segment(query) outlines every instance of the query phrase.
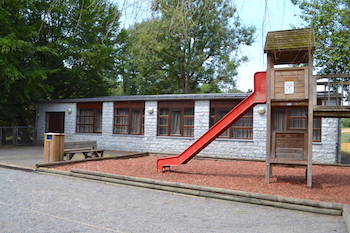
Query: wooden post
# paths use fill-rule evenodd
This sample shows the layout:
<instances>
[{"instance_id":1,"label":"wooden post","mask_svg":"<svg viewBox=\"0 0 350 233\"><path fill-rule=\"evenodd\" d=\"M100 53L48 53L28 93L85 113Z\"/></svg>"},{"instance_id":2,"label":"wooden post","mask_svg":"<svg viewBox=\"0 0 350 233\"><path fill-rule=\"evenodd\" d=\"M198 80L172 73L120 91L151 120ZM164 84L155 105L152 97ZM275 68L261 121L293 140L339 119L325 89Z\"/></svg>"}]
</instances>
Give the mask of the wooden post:
<instances>
[{"instance_id":1,"label":"wooden post","mask_svg":"<svg viewBox=\"0 0 350 233\"><path fill-rule=\"evenodd\" d=\"M307 153L308 157L307 172L307 187L311 188L312 186L312 156L313 134L313 106L318 102L315 102L315 93L316 84L312 74L313 66L313 53L311 49L308 52L308 58L309 56L308 65L309 65L308 76L309 83L308 88L308 132L307 130L308 138L308 148Z\"/></svg>"},{"instance_id":2,"label":"wooden post","mask_svg":"<svg viewBox=\"0 0 350 233\"><path fill-rule=\"evenodd\" d=\"M271 151L271 136L272 138L271 129L271 79L271 70L274 66L273 58L273 54L269 53L267 53L267 88L266 115L267 113L266 122L266 170L265 179L266 183L270 183L270 178L272 175L272 168L270 163Z\"/></svg>"}]
</instances>

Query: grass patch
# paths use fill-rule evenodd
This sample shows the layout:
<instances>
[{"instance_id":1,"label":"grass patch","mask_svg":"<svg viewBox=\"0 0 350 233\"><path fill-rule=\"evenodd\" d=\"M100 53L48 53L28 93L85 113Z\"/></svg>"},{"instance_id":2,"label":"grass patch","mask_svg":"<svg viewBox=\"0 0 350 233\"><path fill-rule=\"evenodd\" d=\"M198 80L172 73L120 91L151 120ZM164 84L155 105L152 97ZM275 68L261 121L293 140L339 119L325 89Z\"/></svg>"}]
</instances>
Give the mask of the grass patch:
<instances>
[{"instance_id":1,"label":"grass patch","mask_svg":"<svg viewBox=\"0 0 350 233\"><path fill-rule=\"evenodd\" d=\"M348 150L341 150L341 154L345 156L350 158L350 151Z\"/></svg>"},{"instance_id":2,"label":"grass patch","mask_svg":"<svg viewBox=\"0 0 350 233\"><path fill-rule=\"evenodd\" d=\"M350 143L350 133L342 133L341 136L341 143Z\"/></svg>"}]
</instances>

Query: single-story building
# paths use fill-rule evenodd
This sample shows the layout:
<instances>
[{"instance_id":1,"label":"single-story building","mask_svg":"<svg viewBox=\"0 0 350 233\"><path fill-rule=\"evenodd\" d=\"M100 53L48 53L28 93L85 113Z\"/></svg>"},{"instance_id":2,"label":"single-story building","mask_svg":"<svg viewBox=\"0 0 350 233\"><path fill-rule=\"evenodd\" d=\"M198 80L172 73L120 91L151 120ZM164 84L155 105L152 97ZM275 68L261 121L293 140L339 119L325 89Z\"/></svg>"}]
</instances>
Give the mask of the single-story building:
<instances>
[{"instance_id":1,"label":"single-story building","mask_svg":"<svg viewBox=\"0 0 350 233\"><path fill-rule=\"evenodd\" d=\"M37 118L36 122L37 144L44 145L44 132L64 133L66 141L83 141L92 140L97 141L98 148L106 150L132 151L168 154L179 154L196 140L231 109L249 95L245 93L217 93L213 94L183 94L161 95L127 96L118 96L42 101L37 104ZM258 104L200 153L199 156L206 156L228 158L265 160L266 154L266 121L265 104ZM340 163L340 118L314 118L313 163ZM299 130L305 128L307 112L304 108L283 108L275 110L273 114L273 126L282 130Z\"/></svg>"}]
</instances>

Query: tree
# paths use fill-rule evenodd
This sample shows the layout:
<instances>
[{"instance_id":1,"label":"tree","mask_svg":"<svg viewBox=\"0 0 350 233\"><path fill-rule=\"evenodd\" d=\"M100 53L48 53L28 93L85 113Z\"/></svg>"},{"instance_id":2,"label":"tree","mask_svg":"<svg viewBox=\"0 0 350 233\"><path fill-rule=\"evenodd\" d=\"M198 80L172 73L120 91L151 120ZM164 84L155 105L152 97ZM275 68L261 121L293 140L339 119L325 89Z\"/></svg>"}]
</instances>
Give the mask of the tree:
<instances>
[{"instance_id":1,"label":"tree","mask_svg":"<svg viewBox=\"0 0 350 233\"><path fill-rule=\"evenodd\" d=\"M115 59L117 55L116 48L118 42L119 22L120 14L116 6L105 0L68 0L63 2L46 0L3 0L0 4L0 79L2 86L0 90L0 125L24 125L33 124L35 117L33 116L36 101L46 99L91 97L111 94L115 85L115 78L117 70L115 66Z\"/></svg>"},{"instance_id":2,"label":"tree","mask_svg":"<svg viewBox=\"0 0 350 233\"><path fill-rule=\"evenodd\" d=\"M24 119L31 108L30 103L31 99L37 99L41 92L43 87L37 84L43 82L46 78L45 70L35 58L36 52L48 50L47 47L35 45L32 41L38 35L32 25L28 24L28 19L30 12L25 11L34 7L31 1L11 1L7 0L0 3L0 23L1 27L0 34L0 81L1 85L0 92L0 123L5 125L12 124L14 121L23 123Z\"/></svg>"},{"instance_id":3,"label":"tree","mask_svg":"<svg viewBox=\"0 0 350 233\"><path fill-rule=\"evenodd\" d=\"M341 126L342 128L346 128L350 127L350 118L345 118L341 120Z\"/></svg>"},{"instance_id":4,"label":"tree","mask_svg":"<svg viewBox=\"0 0 350 233\"><path fill-rule=\"evenodd\" d=\"M315 66L320 69L318 74L337 74L350 73L350 43L349 39L350 33L350 0L335 0L331 1L325 0L312 1L302 0L292 0L293 4L298 4L303 13L300 17L306 22L307 26L315 29L316 44L315 57Z\"/></svg>"},{"instance_id":5,"label":"tree","mask_svg":"<svg viewBox=\"0 0 350 233\"><path fill-rule=\"evenodd\" d=\"M250 45L253 41L254 27L246 27L241 24L236 9L225 0L198 0L190 1L168 0L155 0L152 5L153 17L135 25L129 29L129 51L130 56L128 68L122 73L123 82L132 85L137 94L185 93L191 93L199 91L202 84L208 84L220 87L227 85L235 85L234 77L238 74L236 70L240 63L247 59L243 56L239 56L239 45ZM129 86L125 86L125 91L130 90Z\"/></svg>"}]
</instances>

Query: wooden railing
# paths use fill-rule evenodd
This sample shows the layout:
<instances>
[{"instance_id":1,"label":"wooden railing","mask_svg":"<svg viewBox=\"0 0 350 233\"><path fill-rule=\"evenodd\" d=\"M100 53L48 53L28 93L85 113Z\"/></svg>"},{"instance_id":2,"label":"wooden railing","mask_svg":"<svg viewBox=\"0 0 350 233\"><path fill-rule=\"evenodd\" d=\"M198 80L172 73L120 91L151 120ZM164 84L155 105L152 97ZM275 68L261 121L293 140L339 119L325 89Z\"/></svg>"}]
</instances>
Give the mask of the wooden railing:
<instances>
[{"instance_id":1,"label":"wooden railing","mask_svg":"<svg viewBox=\"0 0 350 233\"><path fill-rule=\"evenodd\" d=\"M317 89L317 97L322 99L322 105L331 106L350 106L350 100L349 96L350 86L350 74L339 74L335 75L315 75L313 76L316 81Z\"/></svg>"}]
</instances>

